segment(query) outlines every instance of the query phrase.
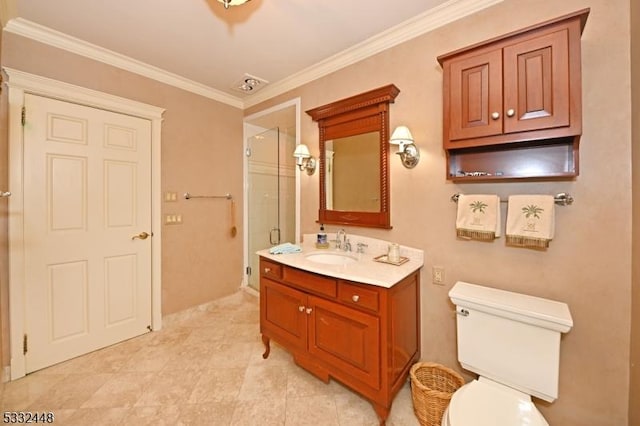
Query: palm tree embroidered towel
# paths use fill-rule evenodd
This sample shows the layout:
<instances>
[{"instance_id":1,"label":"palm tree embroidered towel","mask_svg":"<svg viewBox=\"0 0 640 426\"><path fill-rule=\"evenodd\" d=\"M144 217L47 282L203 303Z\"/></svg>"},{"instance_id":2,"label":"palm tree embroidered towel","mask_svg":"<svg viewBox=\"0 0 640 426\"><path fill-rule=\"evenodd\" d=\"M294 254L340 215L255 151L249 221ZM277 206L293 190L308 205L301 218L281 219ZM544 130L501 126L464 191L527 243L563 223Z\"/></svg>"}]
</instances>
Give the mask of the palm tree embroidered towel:
<instances>
[{"instance_id":1,"label":"palm tree embroidered towel","mask_svg":"<svg viewBox=\"0 0 640 426\"><path fill-rule=\"evenodd\" d=\"M500 236L501 221L500 216L500 200L498 196L493 194L474 194L468 195L460 194L458 198L458 204L456 224L456 233L459 238L483 241L492 241Z\"/></svg>"},{"instance_id":2,"label":"palm tree embroidered towel","mask_svg":"<svg viewBox=\"0 0 640 426\"><path fill-rule=\"evenodd\" d=\"M549 195L511 195L508 200L508 206L506 226L506 245L538 249L545 249L549 247L549 242L553 239L555 230L555 201L553 196Z\"/></svg>"}]
</instances>

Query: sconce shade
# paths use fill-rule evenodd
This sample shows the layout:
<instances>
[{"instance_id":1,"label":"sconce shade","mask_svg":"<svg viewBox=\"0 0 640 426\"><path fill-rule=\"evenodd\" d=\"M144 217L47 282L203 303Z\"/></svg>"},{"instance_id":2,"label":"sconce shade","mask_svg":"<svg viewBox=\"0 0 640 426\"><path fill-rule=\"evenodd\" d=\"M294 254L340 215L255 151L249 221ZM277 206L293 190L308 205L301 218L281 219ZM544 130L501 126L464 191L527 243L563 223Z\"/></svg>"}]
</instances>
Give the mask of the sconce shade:
<instances>
[{"instance_id":1,"label":"sconce shade","mask_svg":"<svg viewBox=\"0 0 640 426\"><path fill-rule=\"evenodd\" d=\"M414 143L413 137L408 127L404 126L398 126L394 130L389 142L394 145L399 145L410 144Z\"/></svg>"},{"instance_id":2,"label":"sconce shade","mask_svg":"<svg viewBox=\"0 0 640 426\"><path fill-rule=\"evenodd\" d=\"M230 5L231 6L238 6L248 2L249 0L217 0L224 5L225 9L228 9Z\"/></svg>"},{"instance_id":3,"label":"sconce shade","mask_svg":"<svg viewBox=\"0 0 640 426\"><path fill-rule=\"evenodd\" d=\"M310 158L311 154L308 148L305 144L298 144L293 154L294 157L299 158Z\"/></svg>"}]
</instances>

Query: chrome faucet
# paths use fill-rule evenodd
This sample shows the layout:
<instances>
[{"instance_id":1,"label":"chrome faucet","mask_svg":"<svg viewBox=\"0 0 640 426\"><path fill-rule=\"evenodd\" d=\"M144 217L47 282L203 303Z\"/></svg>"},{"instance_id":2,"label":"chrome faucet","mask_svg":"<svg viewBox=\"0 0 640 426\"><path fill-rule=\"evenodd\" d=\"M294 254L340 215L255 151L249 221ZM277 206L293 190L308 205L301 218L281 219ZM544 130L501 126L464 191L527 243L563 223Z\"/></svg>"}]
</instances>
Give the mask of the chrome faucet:
<instances>
[{"instance_id":1,"label":"chrome faucet","mask_svg":"<svg viewBox=\"0 0 640 426\"><path fill-rule=\"evenodd\" d=\"M346 251L347 240L346 233L344 229L341 229L336 232L336 249L341 249Z\"/></svg>"}]
</instances>

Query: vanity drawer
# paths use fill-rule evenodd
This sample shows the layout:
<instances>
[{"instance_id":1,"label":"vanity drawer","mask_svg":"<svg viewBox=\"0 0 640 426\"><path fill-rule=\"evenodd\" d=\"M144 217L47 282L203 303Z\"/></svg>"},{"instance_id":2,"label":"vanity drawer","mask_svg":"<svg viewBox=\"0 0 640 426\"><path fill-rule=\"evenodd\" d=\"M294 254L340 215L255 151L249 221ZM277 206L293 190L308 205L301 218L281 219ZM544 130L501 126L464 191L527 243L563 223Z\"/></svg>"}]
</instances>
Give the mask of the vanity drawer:
<instances>
[{"instance_id":1,"label":"vanity drawer","mask_svg":"<svg viewBox=\"0 0 640 426\"><path fill-rule=\"evenodd\" d=\"M278 263L274 262L261 258L260 261L260 275L262 276L280 279L282 278L282 265Z\"/></svg>"},{"instance_id":2,"label":"vanity drawer","mask_svg":"<svg viewBox=\"0 0 640 426\"><path fill-rule=\"evenodd\" d=\"M348 305L371 310L377 312L379 309L379 293L375 288L371 288L361 285L356 285L340 280L338 290L338 300Z\"/></svg>"},{"instance_id":3,"label":"vanity drawer","mask_svg":"<svg viewBox=\"0 0 640 426\"><path fill-rule=\"evenodd\" d=\"M318 275L293 268L285 267L283 270L283 279L284 281L297 287L314 293L331 297L336 297L337 291L337 280L333 278Z\"/></svg>"}]
</instances>

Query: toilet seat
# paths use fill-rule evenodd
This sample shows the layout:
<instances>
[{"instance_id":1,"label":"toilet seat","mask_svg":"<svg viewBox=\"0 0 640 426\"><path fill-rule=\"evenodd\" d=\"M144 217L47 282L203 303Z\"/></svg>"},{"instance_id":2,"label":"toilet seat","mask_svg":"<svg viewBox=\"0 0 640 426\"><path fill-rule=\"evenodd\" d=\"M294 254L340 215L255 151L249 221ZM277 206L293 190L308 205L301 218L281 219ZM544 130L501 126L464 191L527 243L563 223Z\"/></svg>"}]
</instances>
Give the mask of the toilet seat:
<instances>
[{"instance_id":1,"label":"toilet seat","mask_svg":"<svg viewBox=\"0 0 640 426\"><path fill-rule=\"evenodd\" d=\"M548 426L547 422L537 409L528 395L482 377L478 380L475 380L463 386L454 393L448 407L443 416L442 426L517 426L521 425L534 426Z\"/></svg>"}]
</instances>

